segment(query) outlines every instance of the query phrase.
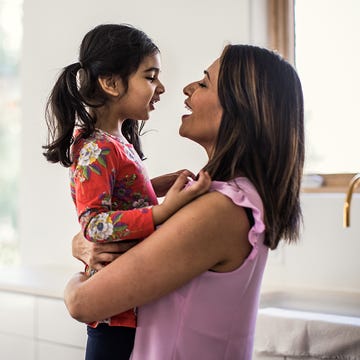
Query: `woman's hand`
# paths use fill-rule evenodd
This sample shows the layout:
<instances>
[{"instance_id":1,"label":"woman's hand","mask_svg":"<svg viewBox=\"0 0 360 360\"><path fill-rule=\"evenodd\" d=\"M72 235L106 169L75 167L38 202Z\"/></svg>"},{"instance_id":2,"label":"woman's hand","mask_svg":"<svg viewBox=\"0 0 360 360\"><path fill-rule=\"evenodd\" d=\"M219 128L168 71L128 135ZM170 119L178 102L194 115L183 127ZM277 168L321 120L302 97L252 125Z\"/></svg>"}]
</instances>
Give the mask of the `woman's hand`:
<instances>
[{"instance_id":1,"label":"woman's hand","mask_svg":"<svg viewBox=\"0 0 360 360\"><path fill-rule=\"evenodd\" d=\"M74 257L81 261L91 269L98 271L109 263L111 262L138 243L138 240L127 241L123 241L108 243L103 243L99 244L88 241L83 235L81 231L75 235L72 241L72 253Z\"/></svg>"},{"instance_id":2,"label":"woman's hand","mask_svg":"<svg viewBox=\"0 0 360 360\"><path fill-rule=\"evenodd\" d=\"M165 196L168 191L175 182L179 175L185 171L185 169L171 173L162 175L158 177L151 179L151 182L157 197L161 197ZM188 170L186 170L191 178L195 179L195 175L191 172Z\"/></svg>"}]
</instances>

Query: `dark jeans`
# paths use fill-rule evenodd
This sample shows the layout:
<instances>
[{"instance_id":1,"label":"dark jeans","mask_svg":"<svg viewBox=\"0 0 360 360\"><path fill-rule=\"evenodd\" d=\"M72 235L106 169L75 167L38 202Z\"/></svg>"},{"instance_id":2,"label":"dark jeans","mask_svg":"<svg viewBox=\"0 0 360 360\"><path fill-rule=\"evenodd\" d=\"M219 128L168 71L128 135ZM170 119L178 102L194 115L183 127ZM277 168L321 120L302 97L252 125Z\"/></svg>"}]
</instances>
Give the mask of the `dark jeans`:
<instances>
[{"instance_id":1,"label":"dark jeans","mask_svg":"<svg viewBox=\"0 0 360 360\"><path fill-rule=\"evenodd\" d=\"M85 360L128 360L131 354L133 348L136 329L127 327L111 326L103 323L94 328L87 326L87 333L88 335Z\"/></svg>"}]
</instances>

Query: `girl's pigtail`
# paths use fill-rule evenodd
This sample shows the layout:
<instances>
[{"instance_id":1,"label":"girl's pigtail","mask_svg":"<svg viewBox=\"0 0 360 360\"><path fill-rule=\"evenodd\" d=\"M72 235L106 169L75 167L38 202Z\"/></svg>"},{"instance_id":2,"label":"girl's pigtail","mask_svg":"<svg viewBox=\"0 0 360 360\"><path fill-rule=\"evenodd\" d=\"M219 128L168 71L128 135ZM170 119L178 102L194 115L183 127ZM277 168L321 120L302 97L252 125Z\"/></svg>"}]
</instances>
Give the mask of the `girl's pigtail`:
<instances>
[{"instance_id":1,"label":"girl's pigtail","mask_svg":"<svg viewBox=\"0 0 360 360\"><path fill-rule=\"evenodd\" d=\"M70 147L74 141L73 134L76 122L78 116L81 121L84 117L86 122L92 119L86 110L83 99L79 92L77 82L77 73L81 66L79 62L66 67L60 75L52 90L46 106L46 112L45 116L48 129L48 144L42 147L47 151L43 153L47 160L54 163L59 162L64 166L68 167L73 163L70 155Z\"/></svg>"}]
</instances>

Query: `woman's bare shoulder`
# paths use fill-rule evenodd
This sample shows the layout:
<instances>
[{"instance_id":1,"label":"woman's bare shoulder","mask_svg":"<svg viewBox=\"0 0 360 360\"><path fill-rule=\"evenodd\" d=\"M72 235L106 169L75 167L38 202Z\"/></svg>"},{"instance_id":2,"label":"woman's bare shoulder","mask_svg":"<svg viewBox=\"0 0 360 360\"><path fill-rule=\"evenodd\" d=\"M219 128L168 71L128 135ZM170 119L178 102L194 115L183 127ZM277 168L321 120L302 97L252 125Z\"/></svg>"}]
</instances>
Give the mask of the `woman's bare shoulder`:
<instances>
[{"instance_id":1,"label":"woman's bare shoulder","mask_svg":"<svg viewBox=\"0 0 360 360\"><path fill-rule=\"evenodd\" d=\"M190 242L196 242L196 247L204 249L209 253L213 252L217 254L218 261L212 265L209 269L220 271L232 271L241 265L251 251L251 246L248 240L248 234L250 227L244 208L235 204L228 196L216 191L204 194L181 209L171 218L164 225L163 230L171 229L172 235L178 234L179 241L187 242L190 247Z\"/></svg>"},{"instance_id":2,"label":"woman's bare shoulder","mask_svg":"<svg viewBox=\"0 0 360 360\"><path fill-rule=\"evenodd\" d=\"M236 205L229 197L217 191L211 191L199 197L181 209L179 211L177 215L195 217L201 217L208 225L214 223L214 221L220 221L228 223L232 226L238 227L247 226L248 224L246 215L244 209L240 206ZM247 221L241 221L245 219ZM234 222L231 220L237 220Z\"/></svg>"}]
</instances>

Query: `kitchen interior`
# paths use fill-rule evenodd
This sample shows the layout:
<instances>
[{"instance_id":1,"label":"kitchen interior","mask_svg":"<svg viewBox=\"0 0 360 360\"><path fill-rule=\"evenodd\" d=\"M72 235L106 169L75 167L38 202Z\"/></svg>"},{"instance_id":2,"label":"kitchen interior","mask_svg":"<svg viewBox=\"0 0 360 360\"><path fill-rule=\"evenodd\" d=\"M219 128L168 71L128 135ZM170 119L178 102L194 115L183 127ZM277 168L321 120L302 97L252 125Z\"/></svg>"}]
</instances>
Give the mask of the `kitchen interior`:
<instances>
[{"instance_id":1,"label":"kitchen interior","mask_svg":"<svg viewBox=\"0 0 360 360\"><path fill-rule=\"evenodd\" d=\"M21 6L20 95L20 128L17 151L20 159L17 194L18 258L13 264L0 264L0 358L8 360L83 359L86 340L86 326L70 318L62 299L64 286L72 273L83 270L82 264L71 257L71 239L79 230L69 190L67 169L47 163L41 153L46 137L44 110L49 91L58 72L66 64L77 61L75 57L82 35L99 23L130 23L147 32L160 47L162 55L162 78L167 90L147 126L148 131L142 138L150 177L184 168L197 172L205 164L206 156L196 145L178 136L178 128L183 110L182 86L202 76L203 69L209 65L227 43L245 43L274 48L294 62L293 22L289 21L294 12L294 2L289 0L209 0L169 2L165 0L120 2L113 0L87 0L52 2L41 0L0 0L0 27L7 20L1 13L1 5L7 1ZM337 150L329 161L343 164L339 176L319 175L326 172L325 162L317 159L304 178L302 195L303 227L301 241L295 245L284 245L270 254L263 281L253 360L337 359L360 360L360 220L360 164L358 159L348 165L348 157L357 153L356 131L346 129L347 143L340 147L338 139L329 136L330 148ZM321 59L308 57L308 61L328 61L328 57L339 56L341 63L327 74L326 83L335 93L345 92L349 99L358 102L360 92L337 87L334 79L337 70L341 75L352 57L352 47L341 44L347 39L333 39L334 47ZM360 7L357 1L330 1L340 8L354 6L354 16L360 18ZM320 29L326 8L317 9L314 0L313 12L318 18ZM316 130L309 132L310 146L325 139L315 138ZM355 84L360 82L360 71L351 71ZM332 101L325 99L324 105L330 112L334 111ZM323 127L319 133L326 139L328 129ZM288 34L280 39L276 34ZM339 125L345 120L339 117Z\"/></svg>"}]
</instances>

